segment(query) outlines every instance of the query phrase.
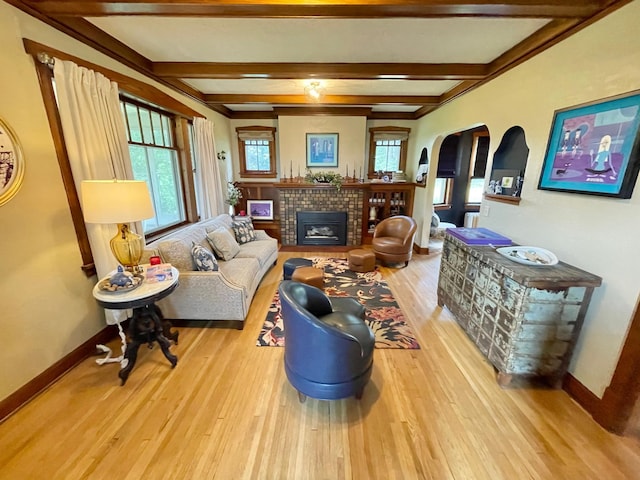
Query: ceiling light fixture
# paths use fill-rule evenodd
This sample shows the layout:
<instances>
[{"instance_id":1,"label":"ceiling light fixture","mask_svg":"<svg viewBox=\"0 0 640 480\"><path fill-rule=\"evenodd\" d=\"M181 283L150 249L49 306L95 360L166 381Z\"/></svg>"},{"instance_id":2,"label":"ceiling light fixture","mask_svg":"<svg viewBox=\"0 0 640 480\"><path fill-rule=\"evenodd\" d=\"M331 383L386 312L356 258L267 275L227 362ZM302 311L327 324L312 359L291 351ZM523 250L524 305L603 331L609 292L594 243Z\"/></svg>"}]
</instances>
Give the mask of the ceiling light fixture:
<instances>
[{"instance_id":1,"label":"ceiling light fixture","mask_svg":"<svg viewBox=\"0 0 640 480\"><path fill-rule=\"evenodd\" d=\"M305 87L305 94L310 97L313 101L319 101L323 91L320 82L311 82L310 84Z\"/></svg>"}]
</instances>

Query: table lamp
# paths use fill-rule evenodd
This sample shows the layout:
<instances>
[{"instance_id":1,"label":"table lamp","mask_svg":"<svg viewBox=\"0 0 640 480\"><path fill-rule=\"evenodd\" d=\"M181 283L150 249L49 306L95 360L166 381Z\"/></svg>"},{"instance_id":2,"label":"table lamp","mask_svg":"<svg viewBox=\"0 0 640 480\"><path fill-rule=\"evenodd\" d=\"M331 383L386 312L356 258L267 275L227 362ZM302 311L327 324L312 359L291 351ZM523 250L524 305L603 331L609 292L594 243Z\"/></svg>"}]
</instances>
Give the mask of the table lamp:
<instances>
[{"instance_id":1,"label":"table lamp","mask_svg":"<svg viewBox=\"0 0 640 480\"><path fill-rule=\"evenodd\" d=\"M81 182L82 207L85 223L117 224L118 228L117 234L110 241L110 246L113 254L118 261L126 270L135 271L139 264L145 245L144 237L130 230L129 223L151 218L155 215L148 187L145 181L125 180L91 180Z\"/></svg>"}]
</instances>

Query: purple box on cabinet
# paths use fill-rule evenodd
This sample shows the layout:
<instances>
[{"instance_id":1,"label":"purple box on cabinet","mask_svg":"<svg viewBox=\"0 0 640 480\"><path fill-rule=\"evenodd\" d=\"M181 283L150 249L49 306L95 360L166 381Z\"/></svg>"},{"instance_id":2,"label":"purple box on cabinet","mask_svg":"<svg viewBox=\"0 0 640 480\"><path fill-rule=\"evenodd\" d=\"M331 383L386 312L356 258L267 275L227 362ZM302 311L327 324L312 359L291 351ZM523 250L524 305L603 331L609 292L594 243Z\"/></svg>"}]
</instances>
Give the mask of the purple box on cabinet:
<instances>
[{"instance_id":1,"label":"purple box on cabinet","mask_svg":"<svg viewBox=\"0 0 640 480\"><path fill-rule=\"evenodd\" d=\"M512 240L486 228L450 228L445 231L468 245L483 245L506 246L512 245Z\"/></svg>"}]
</instances>

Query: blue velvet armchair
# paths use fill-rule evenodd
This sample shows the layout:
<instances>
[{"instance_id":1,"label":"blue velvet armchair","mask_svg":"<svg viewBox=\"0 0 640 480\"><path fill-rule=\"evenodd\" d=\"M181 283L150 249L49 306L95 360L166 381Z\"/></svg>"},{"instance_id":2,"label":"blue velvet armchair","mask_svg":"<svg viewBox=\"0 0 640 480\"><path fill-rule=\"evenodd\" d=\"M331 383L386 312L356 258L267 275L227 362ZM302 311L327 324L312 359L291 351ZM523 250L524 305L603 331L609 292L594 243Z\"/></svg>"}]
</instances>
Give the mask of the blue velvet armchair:
<instances>
[{"instance_id":1,"label":"blue velvet armchair","mask_svg":"<svg viewBox=\"0 0 640 480\"><path fill-rule=\"evenodd\" d=\"M279 293L284 326L285 346L285 370L288 380L298 392L300 401L304 402L307 396L318 399L331 400L354 396L359 399L371 375L375 340L373 333L360 317L363 311L361 305L353 299L353 309L346 302L342 302L338 309L333 306L330 299L318 288L294 281L282 281L279 287Z\"/></svg>"}]
</instances>

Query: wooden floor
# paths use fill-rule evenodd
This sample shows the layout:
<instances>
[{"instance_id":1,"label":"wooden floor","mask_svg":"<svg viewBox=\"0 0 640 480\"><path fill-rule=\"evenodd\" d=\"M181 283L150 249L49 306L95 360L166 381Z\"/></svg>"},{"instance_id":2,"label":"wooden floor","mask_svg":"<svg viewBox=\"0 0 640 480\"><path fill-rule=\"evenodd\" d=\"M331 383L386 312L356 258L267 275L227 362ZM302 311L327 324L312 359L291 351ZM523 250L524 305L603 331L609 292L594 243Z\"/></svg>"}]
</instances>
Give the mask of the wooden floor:
<instances>
[{"instance_id":1,"label":"wooden floor","mask_svg":"<svg viewBox=\"0 0 640 480\"><path fill-rule=\"evenodd\" d=\"M640 478L640 447L634 439L618 437L603 430L563 391L523 385L502 389L495 382L494 372L445 310L438 308L435 295L440 254L416 255L407 269L381 269L423 348L419 350L375 350L374 372L362 400L321 401L310 399L302 405L283 373L283 349L254 346L265 315L281 277L283 259L295 256L319 256L318 252L281 253L277 265L266 275L256 295L244 330L180 328L180 344L171 348L180 361L173 371L159 349L141 348L138 363L125 386L119 387L118 364L98 366L89 358L0 425L0 478L5 479L317 479L625 479ZM346 256L336 252L325 256Z\"/></svg>"}]
</instances>

